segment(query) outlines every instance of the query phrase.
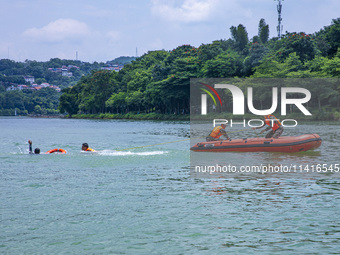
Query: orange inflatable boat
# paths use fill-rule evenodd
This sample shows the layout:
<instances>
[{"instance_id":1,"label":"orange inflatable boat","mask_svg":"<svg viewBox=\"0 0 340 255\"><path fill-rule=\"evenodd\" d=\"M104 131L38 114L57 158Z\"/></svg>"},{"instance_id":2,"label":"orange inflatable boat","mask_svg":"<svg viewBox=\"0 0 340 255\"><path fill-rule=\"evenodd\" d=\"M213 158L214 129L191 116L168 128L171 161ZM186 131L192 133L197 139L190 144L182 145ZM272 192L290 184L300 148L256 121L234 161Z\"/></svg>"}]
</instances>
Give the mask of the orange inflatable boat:
<instances>
[{"instance_id":1,"label":"orange inflatable boat","mask_svg":"<svg viewBox=\"0 0 340 255\"><path fill-rule=\"evenodd\" d=\"M319 135L315 134L306 134L299 136L292 136L280 137L276 139L272 138L254 138L234 139L217 141L205 142L201 142L194 145L191 150L199 152L285 152L290 153L311 150L318 148L321 144L321 139Z\"/></svg>"}]
</instances>

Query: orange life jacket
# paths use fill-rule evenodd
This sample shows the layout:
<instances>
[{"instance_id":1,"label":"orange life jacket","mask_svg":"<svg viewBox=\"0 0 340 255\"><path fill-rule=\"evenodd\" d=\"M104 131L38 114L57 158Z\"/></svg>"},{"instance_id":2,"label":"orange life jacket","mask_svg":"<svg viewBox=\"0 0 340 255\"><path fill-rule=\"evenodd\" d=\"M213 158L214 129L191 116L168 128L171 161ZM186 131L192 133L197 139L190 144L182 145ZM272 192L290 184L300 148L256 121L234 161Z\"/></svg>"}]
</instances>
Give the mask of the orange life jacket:
<instances>
[{"instance_id":1,"label":"orange life jacket","mask_svg":"<svg viewBox=\"0 0 340 255\"><path fill-rule=\"evenodd\" d=\"M265 117L265 121L266 125L270 126L271 127L273 131L275 131L282 126L281 125L281 124L277 118L273 115L268 115L266 116ZM274 120L269 117L273 116L276 119Z\"/></svg>"},{"instance_id":2,"label":"orange life jacket","mask_svg":"<svg viewBox=\"0 0 340 255\"><path fill-rule=\"evenodd\" d=\"M91 148L88 147L86 150L87 151L95 152L95 150Z\"/></svg>"},{"instance_id":3,"label":"orange life jacket","mask_svg":"<svg viewBox=\"0 0 340 255\"><path fill-rule=\"evenodd\" d=\"M210 135L212 137L217 139L223 135L223 133L221 133L222 128L223 130L222 126L218 126L214 128Z\"/></svg>"}]
</instances>

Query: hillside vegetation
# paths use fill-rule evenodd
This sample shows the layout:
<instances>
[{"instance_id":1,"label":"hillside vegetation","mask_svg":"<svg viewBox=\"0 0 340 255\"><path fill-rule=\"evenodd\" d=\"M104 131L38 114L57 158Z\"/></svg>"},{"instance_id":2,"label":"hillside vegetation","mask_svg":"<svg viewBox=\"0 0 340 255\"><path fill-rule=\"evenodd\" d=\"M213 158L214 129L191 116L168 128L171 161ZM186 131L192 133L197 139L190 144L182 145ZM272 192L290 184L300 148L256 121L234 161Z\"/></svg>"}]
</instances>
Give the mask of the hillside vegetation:
<instances>
[{"instance_id":1,"label":"hillside vegetation","mask_svg":"<svg viewBox=\"0 0 340 255\"><path fill-rule=\"evenodd\" d=\"M123 116L133 118L140 114L144 118L151 118L163 116L184 116L189 114L190 108L190 78L319 78L340 78L340 18L333 20L330 25L313 34L307 34L303 32L288 32L280 38L269 38L269 28L264 19L259 20L258 34L250 39L245 27L241 24L230 28L232 38L225 40L217 40L207 44L203 44L197 48L190 45L182 45L170 51L161 50L149 52L127 64L118 72L97 69L89 71L87 75L81 76L80 80L63 89L58 108L60 112L85 117L121 118ZM340 87L339 82L318 83L309 88L313 97L308 107L319 113L327 119L338 119L339 114ZM257 104L266 109L266 102L271 102L271 94L266 91L260 83L252 85L258 96ZM3 102L8 102L3 97L0 85L0 109L4 108Z\"/></svg>"}]
</instances>

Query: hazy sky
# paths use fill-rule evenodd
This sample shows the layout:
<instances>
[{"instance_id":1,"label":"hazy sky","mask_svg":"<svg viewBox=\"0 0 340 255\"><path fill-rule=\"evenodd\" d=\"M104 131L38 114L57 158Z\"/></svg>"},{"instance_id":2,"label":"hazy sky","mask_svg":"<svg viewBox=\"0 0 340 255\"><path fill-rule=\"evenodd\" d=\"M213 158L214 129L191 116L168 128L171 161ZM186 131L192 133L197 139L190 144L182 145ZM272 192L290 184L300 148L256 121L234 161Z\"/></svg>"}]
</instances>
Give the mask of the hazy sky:
<instances>
[{"instance_id":1,"label":"hazy sky","mask_svg":"<svg viewBox=\"0 0 340 255\"><path fill-rule=\"evenodd\" d=\"M0 59L7 58L17 61L33 60L44 61L57 57L64 59L75 59L77 51L79 60L91 62L96 61L106 62L120 56L135 56L137 47L139 56L150 50L156 50L161 49L170 50L184 44L190 44L197 47L215 40L230 38L229 27L243 24L246 28L250 39L257 34L259 19L264 18L269 25L270 31L270 37L276 36L277 17L276 2L272 0L107 0L0 0ZM282 12L283 23L283 31L313 33L320 30L323 26L331 24L332 19L340 17L340 0L284 0Z\"/></svg>"}]
</instances>

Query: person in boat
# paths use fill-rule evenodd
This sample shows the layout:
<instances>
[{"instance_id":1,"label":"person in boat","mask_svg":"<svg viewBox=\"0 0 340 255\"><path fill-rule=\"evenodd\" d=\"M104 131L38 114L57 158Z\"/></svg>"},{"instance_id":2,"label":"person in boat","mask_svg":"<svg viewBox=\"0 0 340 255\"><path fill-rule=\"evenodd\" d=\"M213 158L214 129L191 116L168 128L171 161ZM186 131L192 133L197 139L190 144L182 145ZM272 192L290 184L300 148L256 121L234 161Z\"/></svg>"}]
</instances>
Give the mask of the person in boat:
<instances>
[{"instance_id":1,"label":"person in boat","mask_svg":"<svg viewBox=\"0 0 340 255\"><path fill-rule=\"evenodd\" d=\"M279 138L283 132L283 127L279 120L273 115L269 114L270 115L265 115L265 121L262 126L253 128L253 130L262 128L267 125L268 125L268 127L260 132L261 134L269 130L271 131L266 134L265 138Z\"/></svg>"},{"instance_id":2,"label":"person in boat","mask_svg":"<svg viewBox=\"0 0 340 255\"><path fill-rule=\"evenodd\" d=\"M84 151L97 152L95 150L89 147L87 143L83 143L82 146L82 151Z\"/></svg>"},{"instance_id":3,"label":"person in boat","mask_svg":"<svg viewBox=\"0 0 340 255\"><path fill-rule=\"evenodd\" d=\"M206 137L206 140L207 142L212 141L218 141L221 136L223 136L228 140L229 138L225 130L225 128L228 126L225 124L221 124L220 126L216 126L212 131L208 137Z\"/></svg>"},{"instance_id":4,"label":"person in boat","mask_svg":"<svg viewBox=\"0 0 340 255\"><path fill-rule=\"evenodd\" d=\"M30 140L28 140L29 146L29 154L40 154L40 149L39 148L35 148L33 153L32 148L32 141Z\"/></svg>"}]
</instances>

